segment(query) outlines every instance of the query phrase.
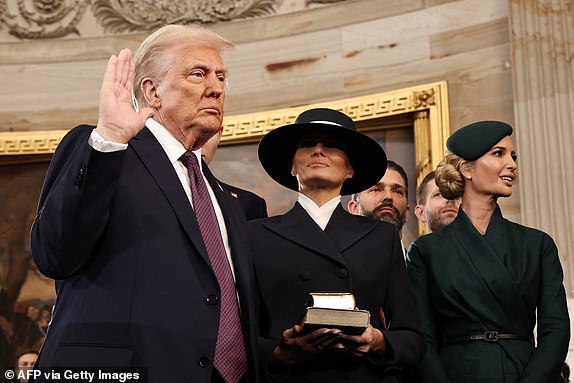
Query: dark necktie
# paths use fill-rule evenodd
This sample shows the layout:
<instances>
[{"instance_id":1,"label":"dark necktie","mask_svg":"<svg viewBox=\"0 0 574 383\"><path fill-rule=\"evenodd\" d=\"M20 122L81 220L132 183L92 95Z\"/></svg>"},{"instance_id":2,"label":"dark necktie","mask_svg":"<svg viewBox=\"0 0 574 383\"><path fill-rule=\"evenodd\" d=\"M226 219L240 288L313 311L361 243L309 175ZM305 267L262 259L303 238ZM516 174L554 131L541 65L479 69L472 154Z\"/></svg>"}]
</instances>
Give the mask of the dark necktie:
<instances>
[{"instance_id":1,"label":"dark necktie","mask_svg":"<svg viewBox=\"0 0 574 383\"><path fill-rule=\"evenodd\" d=\"M214 272L221 290L220 305L220 320L214 360L214 366L222 377L228 383L237 383L245 373L248 365L241 325L235 285L232 272L223 242L219 225L211 199L200 169L197 157L193 152L188 151L180 159L187 169L189 174L193 206L205 246Z\"/></svg>"}]
</instances>

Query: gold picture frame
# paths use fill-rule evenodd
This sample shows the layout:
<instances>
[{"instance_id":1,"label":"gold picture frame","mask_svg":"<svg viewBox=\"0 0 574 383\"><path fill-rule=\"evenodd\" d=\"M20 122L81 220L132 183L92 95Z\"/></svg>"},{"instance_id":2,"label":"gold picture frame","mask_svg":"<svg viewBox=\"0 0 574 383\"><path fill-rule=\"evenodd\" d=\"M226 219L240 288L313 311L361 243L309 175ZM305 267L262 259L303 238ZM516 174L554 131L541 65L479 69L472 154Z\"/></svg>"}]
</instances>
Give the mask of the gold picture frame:
<instances>
[{"instance_id":1,"label":"gold picture frame","mask_svg":"<svg viewBox=\"0 0 574 383\"><path fill-rule=\"evenodd\" d=\"M418 184L424 175L435 167L444 154L445 142L450 133L447 87L446 80L392 91L345 99L296 107L225 117L223 134L221 141L222 145L247 143L256 141L269 131L277 127L294 122L298 114L307 109L317 107L328 107L342 111L352 117L359 129L364 131L395 127L402 124L413 125L417 183ZM53 130L49 131L10 132L0 133L0 164L28 162L42 160L54 153L55 149L67 130Z\"/></svg>"}]
</instances>

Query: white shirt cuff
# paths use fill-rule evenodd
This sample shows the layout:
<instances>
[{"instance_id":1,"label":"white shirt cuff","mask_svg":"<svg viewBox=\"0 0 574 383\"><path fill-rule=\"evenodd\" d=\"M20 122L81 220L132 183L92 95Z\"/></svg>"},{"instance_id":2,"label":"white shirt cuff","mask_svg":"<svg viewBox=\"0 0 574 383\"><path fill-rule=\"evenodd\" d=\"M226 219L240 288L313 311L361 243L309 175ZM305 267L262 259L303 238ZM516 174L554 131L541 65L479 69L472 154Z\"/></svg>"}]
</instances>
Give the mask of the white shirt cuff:
<instances>
[{"instance_id":1,"label":"white shirt cuff","mask_svg":"<svg viewBox=\"0 0 574 383\"><path fill-rule=\"evenodd\" d=\"M88 141L88 143L91 147L100 152L114 152L123 150L127 150L128 144L123 144L105 140L95 129L92 131Z\"/></svg>"}]
</instances>

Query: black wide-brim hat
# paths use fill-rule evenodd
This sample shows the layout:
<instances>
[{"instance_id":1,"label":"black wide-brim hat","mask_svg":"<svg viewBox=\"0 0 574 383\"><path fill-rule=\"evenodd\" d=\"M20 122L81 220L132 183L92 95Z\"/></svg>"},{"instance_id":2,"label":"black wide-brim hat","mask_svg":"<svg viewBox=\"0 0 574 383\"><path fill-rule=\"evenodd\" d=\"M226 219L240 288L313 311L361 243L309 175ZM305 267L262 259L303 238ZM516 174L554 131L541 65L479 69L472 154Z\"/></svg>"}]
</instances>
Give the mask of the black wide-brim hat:
<instances>
[{"instance_id":1,"label":"black wide-brim hat","mask_svg":"<svg viewBox=\"0 0 574 383\"><path fill-rule=\"evenodd\" d=\"M259 159L266 172L278 183L292 190L299 191L298 180L291 174L293 158L301 140L319 134L335 140L346 154L353 169L353 177L345 181L341 191L342 195L358 193L376 184L383 176L387 167L387 157L382 147L375 141L368 136L357 131L352 119L345 114L338 111L326 108L314 108L301 113L293 124L285 125L271 131L262 138L258 148Z\"/></svg>"}]
</instances>

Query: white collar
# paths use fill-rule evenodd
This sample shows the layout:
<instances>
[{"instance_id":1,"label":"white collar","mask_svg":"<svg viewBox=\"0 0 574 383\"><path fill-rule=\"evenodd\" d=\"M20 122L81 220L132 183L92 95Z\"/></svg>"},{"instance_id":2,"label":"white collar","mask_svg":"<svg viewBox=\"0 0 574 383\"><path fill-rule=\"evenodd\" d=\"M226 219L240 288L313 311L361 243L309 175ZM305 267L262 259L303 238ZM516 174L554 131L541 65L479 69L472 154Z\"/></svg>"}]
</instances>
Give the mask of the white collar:
<instances>
[{"instance_id":1,"label":"white collar","mask_svg":"<svg viewBox=\"0 0 574 383\"><path fill-rule=\"evenodd\" d=\"M182 156L187 150L180 141L175 138L163 125L151 118L146 119L146 125L158 141L164 150L172 164L176 164ZM199 149L192 152L197 156L200 169L202 172L201 149Z\"/></svg>"},{"instance_id":2,"label":"white collar","mask_svg":"<svg viewBox=\"0 0 574 383\"><path fill-rule=\"evenodd\" d=\"M321 206L318 206L315 202L305 195L299 192L298 198L298 202L317 224L324 231L334 211L339 204L341 199L340 195L327 202Z\"/></svg>"}]
</instances>

